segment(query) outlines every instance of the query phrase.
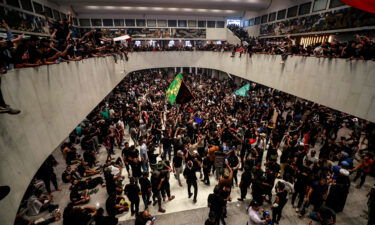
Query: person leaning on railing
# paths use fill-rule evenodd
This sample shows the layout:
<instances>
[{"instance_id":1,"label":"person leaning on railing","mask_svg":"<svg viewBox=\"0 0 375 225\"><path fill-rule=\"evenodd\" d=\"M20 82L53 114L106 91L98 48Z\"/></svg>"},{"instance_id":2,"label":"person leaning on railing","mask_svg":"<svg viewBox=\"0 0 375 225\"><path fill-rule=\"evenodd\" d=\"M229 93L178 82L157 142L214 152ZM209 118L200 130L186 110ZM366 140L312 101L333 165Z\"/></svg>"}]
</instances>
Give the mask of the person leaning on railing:
<instances>
[{"instance_id":1,"label":"person leaning on railing","mask_svg":"<svg viewBox=\"0 0 375 225\"><path fill-rule=\"evenodd\" d=\"M5 40L0 40L0 113L16 114L20 113L20 110L11 108L10 106L6 104L4 99L3 96L1 88L1 75L6 73L8 70L13 68L15 61L14 62L13 51L14 47L12 46L18 42L23 39L23 35L21 35L17 38L14 38L14 36L8 25L6 24L4 20L0 21L0 26L4 28L6 30L7 36Z\"/></svg>"}]
</instances>

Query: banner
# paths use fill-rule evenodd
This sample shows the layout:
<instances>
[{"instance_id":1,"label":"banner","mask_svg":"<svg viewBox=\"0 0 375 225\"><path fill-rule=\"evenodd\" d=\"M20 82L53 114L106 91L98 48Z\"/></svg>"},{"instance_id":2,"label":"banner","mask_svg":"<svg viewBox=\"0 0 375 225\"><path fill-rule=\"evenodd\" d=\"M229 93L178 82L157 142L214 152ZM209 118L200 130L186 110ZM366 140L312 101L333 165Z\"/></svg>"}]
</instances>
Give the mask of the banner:
<instances>
[{"instance_id":1,"label":"banner","mask_svg":"<svg viewBox=\"0 0 375 225\"><path fill-rule=\"evenodd\" d=\"M250 84L247 84L245 85L239 89L235 91L235 95L244 97L247 96L248 92L250 89Z\"/></svg>"},{"instance_id":2,"label":"banner","mask_svg":"<svg viewBox=\"0 0 375 225\"><path fill-rule=\"evenodd\" d=\"M172 104L176 103L181 104L188 102L194 98L189 89L185 84L183 81L183 77L181 73L180 72L174 79L170 85L166 93L166 99Z\"/></svg>"},{"instance_id":3,"label":"banner","mask_svg":"<svg viewBox=\"0 0 375 225\"><path fill-rule=\"evenodd\" d=\"M373 0L339 0L342 2L355 8L363 10L368 12L375 13L375 1Z\"/></svg>"}]
</instances>

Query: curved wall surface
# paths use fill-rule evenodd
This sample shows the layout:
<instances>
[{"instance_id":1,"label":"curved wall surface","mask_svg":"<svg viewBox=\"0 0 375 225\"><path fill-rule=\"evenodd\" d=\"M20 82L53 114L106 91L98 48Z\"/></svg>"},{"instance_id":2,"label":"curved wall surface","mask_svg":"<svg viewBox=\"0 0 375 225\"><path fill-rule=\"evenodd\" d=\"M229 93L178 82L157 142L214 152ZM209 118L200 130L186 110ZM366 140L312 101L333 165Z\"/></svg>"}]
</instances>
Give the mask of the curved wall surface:
<instances>
[{"instance_id":1,"label":"curved wall surface","mask_svg":"<svg viewBox=\"0 0 375 225\"><path fill-rule=\"evenodd\" d=\"M17 115L0 114L0 185L10 185L11 193L4 199L0 201L0 224L13 224L14 219L21 199L30 181L39 167L49 154L67 137L70 131L130 72L142 69L170 67L199 67L220 70L297 96L374 122L375 118L375 61L357 61L347 62L342 59L330 59L307 57L289 57L285 64L280 64L281 56L261 55L255 55L251 58L244 56L231 58L229 53L205 52L138 52L129 54L129 62L118 60L116 64L113 57L87 59L82 61L12 71L2 77L2 90L7 103L22 110L21 114Z\"/></svg>"}]
</instances>

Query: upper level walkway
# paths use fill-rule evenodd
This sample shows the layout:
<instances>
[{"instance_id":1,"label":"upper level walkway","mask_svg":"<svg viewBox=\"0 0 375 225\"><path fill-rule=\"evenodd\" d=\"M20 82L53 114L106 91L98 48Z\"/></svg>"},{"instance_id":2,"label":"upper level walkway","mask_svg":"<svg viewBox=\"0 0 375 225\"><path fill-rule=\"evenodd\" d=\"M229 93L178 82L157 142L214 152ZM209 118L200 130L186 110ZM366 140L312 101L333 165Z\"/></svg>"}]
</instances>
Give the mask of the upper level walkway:
<instances>
[{"instance_id":1,"label":"upper level walkway","mask_svg":"<svg viewBox=\"0 0 375 225\"><path fill-rule=\"evenodd\" d=\"M71 131L129 72L151 68L178 67L196 67L220 70L297 96L353 115L374 122L375 118L375 61L354 61L348 62L343 59L332 59L308 57L289 57L285 64L280 64L281 56L265 55L255 55L251 58L245 56L232 58L229 53L224 53L203 51L191 52L138 52L129 54L129 61L119 60L115 63L113 57L97 58L86 59L81 61L31 68L27 68L11 71L2 77L2 90L7 103L22 110L21 114L17 115L0 114L0 185L9 185L12 193L0 202L0 224L12 225L21 199L27 187L35 173L45 159L68 135Z\"/></svg>"}]
</instances>

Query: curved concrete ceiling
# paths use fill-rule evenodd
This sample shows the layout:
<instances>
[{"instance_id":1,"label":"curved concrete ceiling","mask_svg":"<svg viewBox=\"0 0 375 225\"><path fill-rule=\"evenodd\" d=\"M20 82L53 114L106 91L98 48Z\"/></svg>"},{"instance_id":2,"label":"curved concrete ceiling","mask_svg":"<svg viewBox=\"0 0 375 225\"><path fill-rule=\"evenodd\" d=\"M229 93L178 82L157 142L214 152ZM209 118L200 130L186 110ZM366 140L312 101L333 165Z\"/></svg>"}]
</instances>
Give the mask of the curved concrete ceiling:
<instances>
[{"instance_id":1,"label":"curved concrete ceiling","mask_svg":"<svg viewBox=\"0 0 375 225\"><path fill-rule=\"evenodd\" d=\"M242 16L245 11L254 11L267 8L271 2L271 0L192 0L188 1L176 0L161 0L157 1L147 0L83 0L79 1L73 0L48 0L61 5L66 5L71 6L74 11L78 14L118 14L122 13L131 14L172 14L216 16Z\"/></svg>"}]
</instances>

